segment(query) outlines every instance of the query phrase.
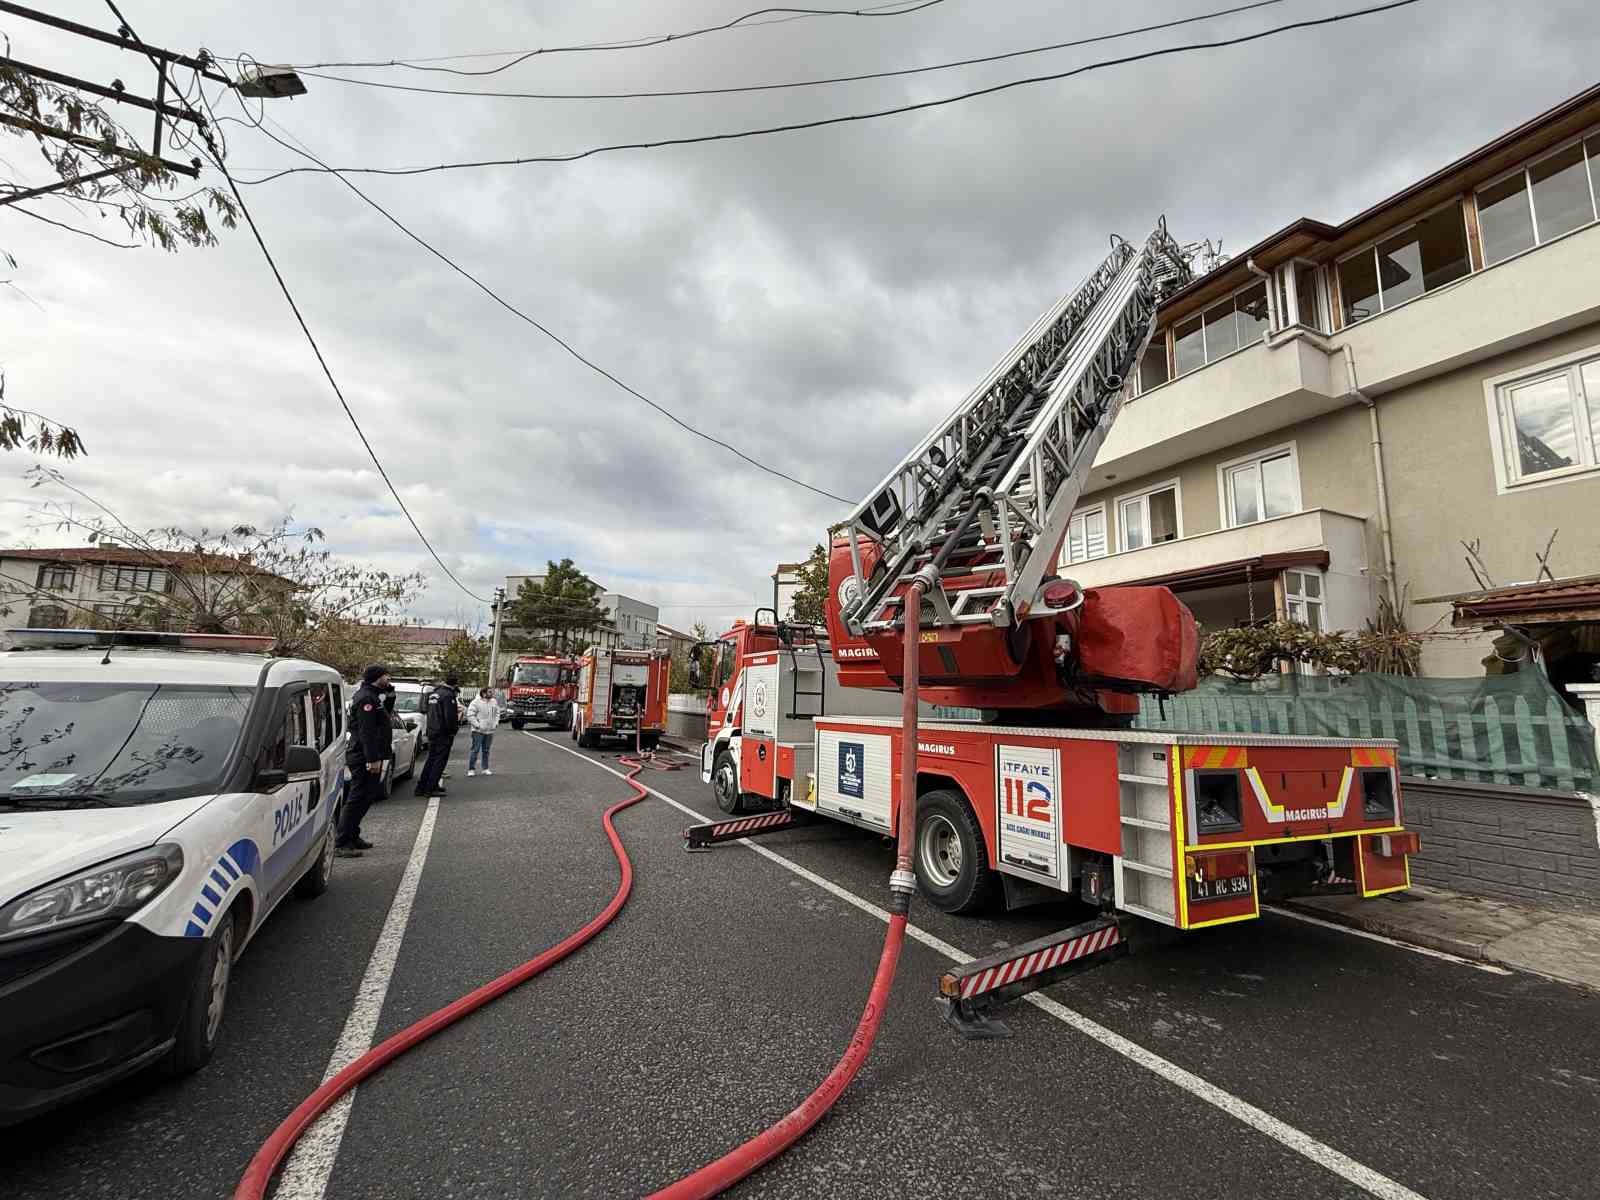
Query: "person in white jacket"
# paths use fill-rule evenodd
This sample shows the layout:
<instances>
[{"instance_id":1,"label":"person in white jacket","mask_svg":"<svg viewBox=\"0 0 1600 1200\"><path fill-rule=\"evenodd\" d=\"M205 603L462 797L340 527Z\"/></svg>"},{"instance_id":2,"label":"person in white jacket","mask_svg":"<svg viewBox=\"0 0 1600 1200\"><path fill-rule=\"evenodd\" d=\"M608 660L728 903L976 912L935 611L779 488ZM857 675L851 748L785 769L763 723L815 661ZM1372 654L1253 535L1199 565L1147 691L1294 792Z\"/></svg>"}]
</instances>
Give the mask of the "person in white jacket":
<instances>
[{"instance_id":1,"label":"person in white jacket","mask_svg":"<svg viewBox=\"0 0 1600 1200\"><path fill-rule=\"evenodd\" d=\"M467 718L471 736L467 777L476 775L481 754L482 772L485 776L493 774L490 765L490 753L492 740L499 723L499 706L490 688L482 688L467 708Z\"/></svg>"}]
</instances>

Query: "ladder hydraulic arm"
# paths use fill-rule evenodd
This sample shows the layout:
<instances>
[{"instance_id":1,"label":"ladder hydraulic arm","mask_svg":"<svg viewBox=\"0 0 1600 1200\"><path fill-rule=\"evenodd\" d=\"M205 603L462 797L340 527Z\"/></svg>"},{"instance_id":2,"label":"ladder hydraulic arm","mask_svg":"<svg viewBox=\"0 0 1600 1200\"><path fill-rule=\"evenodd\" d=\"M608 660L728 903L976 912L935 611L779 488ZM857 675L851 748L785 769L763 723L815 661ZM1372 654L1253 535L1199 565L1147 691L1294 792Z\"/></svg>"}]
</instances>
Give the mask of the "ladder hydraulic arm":
<instances>
[{"instance_id":1,"label":"ladder hydraulic arm","mask_svg":"<svg viewBox=\"0 0 1600 1200\"><path fill-rule=\"evenodd\" d=\"M1016 676L1028 661L1028 619L1060 614L1040 597L1054 572L1063 538L1098 451L1121 407L1127 381L1151 340L1158 304L1192 277L1187 257L1161 221L1140 248L1115 238L1110 253L1080 286L1052 306L946 419L909 453L850 515L835 536L830 606L837 640L865 641L892 676L904 597L914 580L922 579L921 641L947 650L931 658L923 676L932 682ZM988 652L972 654L981 642Z\"/></svg>"}]
</instances>

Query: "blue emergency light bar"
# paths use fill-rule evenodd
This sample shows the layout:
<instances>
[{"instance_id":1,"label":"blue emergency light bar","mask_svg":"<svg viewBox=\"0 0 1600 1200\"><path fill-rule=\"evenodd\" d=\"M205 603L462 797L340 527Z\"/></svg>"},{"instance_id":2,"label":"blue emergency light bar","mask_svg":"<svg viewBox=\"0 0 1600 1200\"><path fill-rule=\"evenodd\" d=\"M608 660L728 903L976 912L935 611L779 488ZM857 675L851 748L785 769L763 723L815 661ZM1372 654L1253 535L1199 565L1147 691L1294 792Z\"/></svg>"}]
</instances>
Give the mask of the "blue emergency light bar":
<instances>
[{"instance_id":1,"label":"blue emergency light bar","mask_svg":"<svg viewBox=\"0 0 1600 1200\"><path fill-rule=\"evenodd\" d=\"M15 649L57 649L106 648L114 646L136 646L258 654L267 654L272 648L275 640L270 636L190 633L132 630L48 629L21 628L5 630Z\"/></svg>"}]
</instances>

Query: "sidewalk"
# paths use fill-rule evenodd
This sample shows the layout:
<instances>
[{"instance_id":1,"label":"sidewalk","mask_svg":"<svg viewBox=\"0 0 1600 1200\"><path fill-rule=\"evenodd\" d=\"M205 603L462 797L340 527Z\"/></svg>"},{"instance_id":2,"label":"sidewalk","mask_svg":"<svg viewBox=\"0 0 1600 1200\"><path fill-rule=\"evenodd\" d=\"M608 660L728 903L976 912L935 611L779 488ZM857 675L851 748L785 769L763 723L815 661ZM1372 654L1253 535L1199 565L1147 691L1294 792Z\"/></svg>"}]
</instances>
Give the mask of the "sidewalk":
<instances>
[{"instance_id":1,"label":"sidewalk","mask_svg":"<svg viewBox=\"0 0 1600 1200\"><path fill-rule=\"evenodd\" d=\"M1282 906L1311 916L1470 959L1498 964L1600 991L1600 917L1532 908L1415 885L1407 892L1365 901L1354 895L1304 897L1282 902Z\"/></svg>"}]
</instances>

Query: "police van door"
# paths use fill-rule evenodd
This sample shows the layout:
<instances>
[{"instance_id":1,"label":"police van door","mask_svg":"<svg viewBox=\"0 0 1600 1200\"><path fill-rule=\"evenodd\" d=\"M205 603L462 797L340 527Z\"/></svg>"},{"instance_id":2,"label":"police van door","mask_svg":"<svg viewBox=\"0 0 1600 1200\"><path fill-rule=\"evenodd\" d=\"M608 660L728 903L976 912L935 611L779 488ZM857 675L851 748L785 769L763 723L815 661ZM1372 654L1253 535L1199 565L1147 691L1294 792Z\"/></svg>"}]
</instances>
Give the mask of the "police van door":
<instances>
[{"instance_id":1,"label":"police van door","mask_svg":"<svg viewBox=\"0 0 1600 1200\"><path fill-rule=\"evenodd\" d=\"M261 857L259 884L265 892L266 903L259 908L258 922L300 875L299 869L322 843L315 834L326 829L328 805L322 802L322 770L289 775L287 781L257 793L258 809L252 820ZM281 691L258 757L258 773L289 770L291 747L316 747L311 711L311 686L302 683L288 685Z\"/></svg>"}]
</instances>

